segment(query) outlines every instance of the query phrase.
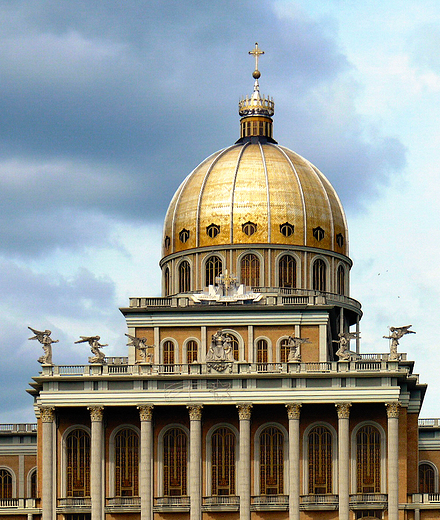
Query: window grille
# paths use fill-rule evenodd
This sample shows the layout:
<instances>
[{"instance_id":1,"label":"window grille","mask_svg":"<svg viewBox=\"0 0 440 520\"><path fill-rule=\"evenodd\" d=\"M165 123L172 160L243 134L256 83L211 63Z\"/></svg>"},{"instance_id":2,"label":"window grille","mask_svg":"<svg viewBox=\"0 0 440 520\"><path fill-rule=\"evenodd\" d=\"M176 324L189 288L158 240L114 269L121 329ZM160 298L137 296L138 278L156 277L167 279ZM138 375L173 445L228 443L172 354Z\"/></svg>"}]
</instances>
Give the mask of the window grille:
<instances>
[{"instance_id":1,"label":"window grille","mask_svg":"<svg viewBox=\"0 0 440 520\"><path fill-rule=\"evenodd\" d=\"M246 254L241 261L241 283L247 286L260 286L260 263L258 257L254 254Z\"/></svg>"},{"instance_id":2,"label":"window grille","mask_svg":"<svg viewBox=\"0 0 440 520\"><path fill-rule=\"evenodd\" d=\"M190 265L188 261L184 260L179 265L179 292L183 293L190 291L191 273L190 269Z\"/></svg>"},{"instance_id":3,"label":"window grille","mask_svg":"<svg viewBox=\"0 0 440 520\"><path fill-rule=\"evenodd\" d=\"M296 262L295 258L290 255L283 255L279 262L279 286L283 288L296 288Z\"/></svg>"},{"instance_id":4,"label":"window grille","mask_svg":"<svg viewBox=\"0 0 440 520\"><path fill-rule=\"evenodd\" d=\"M5 499L13 498L12 497L12 493L13 495L12 489L13 483L12 478L12 474L8 471L5 469L1 469L0 472L0 498Z\"/></svg>"},{"instance_id":5,"label":"window grille","mask_svg":"<svg viewBox=\"0 0 440 520\"><path fill-rule=\"evenodd\" d=\"M90 497L90 435L85 431L80 428L69 433L66 440L67 464L67 497Z\"/></svg>"},{"instance_id":6,"label":"window grille","mask_svg":"<svg viewBox=\"0 0 440 520\"><path fill-rule=\"evenodd\" d=\"M431 465L426 463L422 463L419 467L419 493L436 493L435 486L435 473L434 469Z\"/></svg>"},{"instance_id":7,"label":"window grille","mask_svg":"<svg viewBox=\"0 0 440 520\"><path fill-rule=\"evenodd\" d=\"M235 435L228 427L223 427L216 430L212 436L211 472L212 492L212 496L221 495L235 495Z\"/></svg>"},{"instance_id":8,"label":"window grille","mask_svg":"<svg viewBox=\"0 0 440 520\"><path fill-rule=\"evenodd\" d=\"M222 262L220 258L216 256L211 256L206 262L205 268L206 280L206 286L215 285L216 279L222 272Z\"/></svg>"},{"instance_id":9,"label":"window grille","mask_svg":"<svg viewBox=\"0 0 440 520\"><path fill-rule=\"evenodd\" d=\"M380 493L381 487L381 466L380 468L381 457L380 433L374 426L368 425L363 427L358 431L356 436L357 450L357 493Z\"/></svg>"},{"instance_id":10,"label":"window grille","mask_svg":"<svg viewBox=\"0 0 440 520\"><path fill-rule=\"evenodd\" d=\"M326 290L326 266L325 262L321 259L317 259L313 264L313 289L322 292Z\"/></svg>"},{"instance_id":11,"label":"window grille","mask_svg":"<svg viewBox=\"0 0 440 520\"><path fill-rule=\"evenodd\" d=\"M317 426L310 431L308 437L308 460L309 474L308 478L309 494L332 494L332 435L328 428L321 426Z\"/></svg>"},{"instance_id":12,"label":"window grille","mask_svg":"<svg viewBox=\"0 0 440 520\"><path fill-rule=\"evenodd\" d=\"M260 435L260 495L279 494L284 494L284 437L281 431L275 427L268 427L263 430Z\"/></svg>"},{"instance_id":13,"label":"window grille","mask_svg":"<svg viewBox=\"0 0 440 520\"><path fill-rule=\"evenodd\" d=\"M165 433L163 441L164 453L163 451L164 483L164 496L182 496L187 495L187 461L188 457L187 448L187 434L180 428L172 428Z\"/></svg>"},{"instance_id":14,"label":"window grille","mask_svg":"<svg viewBox=\"0 0 440 520\"><path fill-rule=\"evenodd\" d=\"M139 441L137 433L130 429L122 429L115 437L115 497L130 496L138 496L139 448Z\"/></svg>"}]
</instances>

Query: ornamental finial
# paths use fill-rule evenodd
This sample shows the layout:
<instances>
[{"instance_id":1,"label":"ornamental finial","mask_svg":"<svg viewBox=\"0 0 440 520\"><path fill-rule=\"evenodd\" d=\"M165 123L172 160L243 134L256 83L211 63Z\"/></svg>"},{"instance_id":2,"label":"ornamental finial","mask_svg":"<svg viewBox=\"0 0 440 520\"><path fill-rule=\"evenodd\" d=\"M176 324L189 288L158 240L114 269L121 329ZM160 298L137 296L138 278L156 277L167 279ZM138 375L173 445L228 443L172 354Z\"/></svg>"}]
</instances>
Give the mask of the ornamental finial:
<instances>
[{"instance_id":1,"label":"ornamental finial","mask_svg":"<svg viewBox=\"0 0 440 520\"><path fill-rule=\"evenodd\" d=\"M258 48L258 43L255 43L255 47L253 50L249 51L249 55L253 55L255 58L255 69L252 75L254 79L258 80L261 75L261 74L258 68L258 62L259 56L265 54L263 53L265 52Z\"/></svg>"}]
</instances>

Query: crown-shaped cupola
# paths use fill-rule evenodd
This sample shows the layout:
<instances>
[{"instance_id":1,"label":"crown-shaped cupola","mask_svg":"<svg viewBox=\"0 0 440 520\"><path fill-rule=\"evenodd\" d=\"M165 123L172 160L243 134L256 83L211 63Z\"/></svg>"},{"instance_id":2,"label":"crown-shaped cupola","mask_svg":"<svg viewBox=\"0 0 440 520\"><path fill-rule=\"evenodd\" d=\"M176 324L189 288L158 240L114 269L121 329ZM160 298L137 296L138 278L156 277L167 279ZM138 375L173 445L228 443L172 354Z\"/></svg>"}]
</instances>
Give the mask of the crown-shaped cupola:
<instances>
[{"instance_id":1,"label":"crown-shaped cupola","mask_svg":"<svg viewBox=\"0 0 440 520\"><path fill-rule=\"evenodd\" d=\"M265 51L260 50L257 42L254 49L248 53L255 57L255 69L252 75L255 80L253 93L250 97L246 96L239 101L239 113L241 117L240 124L240 139L236 142L255 141L266 141L276 143L273 138L273 124L272 117L274 113L274 103L273 99L260 94L259 81L261 74L258 68L258 59Z\"/></svg>"}]
</instances>

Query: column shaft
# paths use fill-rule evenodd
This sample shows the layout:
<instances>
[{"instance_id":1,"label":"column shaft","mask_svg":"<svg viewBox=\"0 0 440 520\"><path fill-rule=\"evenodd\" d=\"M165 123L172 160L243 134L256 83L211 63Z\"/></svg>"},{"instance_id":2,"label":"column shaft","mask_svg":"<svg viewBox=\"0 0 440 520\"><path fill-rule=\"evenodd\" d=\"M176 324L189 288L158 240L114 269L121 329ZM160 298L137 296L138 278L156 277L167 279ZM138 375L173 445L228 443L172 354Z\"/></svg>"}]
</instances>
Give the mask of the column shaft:
<instances>
[{"instance_id":1,"label":"column shaft","mask_svg":"<svg viewBox=\"0 0 440 520\"><path fill-rule=\"evenodd\" d=\"M238 481L240 501L240 520L250 520L251 488L251 466L250 462L251 458L250 448L251 444L250 439L251 411L252 407L251 403L250 404L237 405L239 412L239 426L240 444Z\"/></svg>"},{"instance_id":2,"label":"column shaft","mask_svg":"<svg viewBox=\"0 0 440 520\"><path fill-rule=\"evenodd\" d=\"M347 403L336 405L338 413L338 455L339 463L338 472L339 476L338 480L339 486L339 520L349 520L349 411L351 404Z\"/></svg>"},{"instance_id":3,"label":"column shaft","mask_svg":"<svg viewBox=\"0 0 440 520\"><path fill-rule=\"evenodd\" d=\"M190 509L190 520L201 520L202 516L201 505L202 507L201 486L201 462L202 440L202 431L201 422L202 406L194 406L192 405L187 407L189 411L190 419L190 457L189 468L190 472L189 479Z\"/></svg>"},{"instance_id":4,"label":"column shaft","mask_svg":"<svg viewBox=\"0 0 440 520\"><path fill-rule=\"evenodd\" d=\"M399 512L398 494L399 490L398 483L398 458L399 436L398 430L399 426L398 415L399 417L399 403L387 403L388 427L388 440L387 444L388 450L388 516L389 520L398 520Z\"/></svg>"},{"instance_id":5,"label":"column shaft","mask_svg":"<svg viewBox=\"0 0 440 520\"><path fill-rule=\"evenodd\" d=\"M91 507L91 520L102 520L103 516L103 474L102 470L103 458L102 450L103 436L103 407L97 406L88 408L91 414L91 444L90 467L90 485Z\"/></svg>"},{"instance_id":6,"label":"column shaft","mask_svg":"<svg viewBox=\"0 0 440 520\"><path fill-rule=\"evenodd\" d=\"M143 405L138 407L140 415L141 427L140 472L139 492L141 501L141 520L152 520L153 493L152 484L152 460L153 438L152 413L153 405Z\"/></svg>"},{"instance_id":7,"label":"column shaft","mask_svg":"<svg viewBox=\"0 0 440 520\"><path fill-rule=\"evenodd\" d=\"M50 408L41 408L42 426L42 520L53 520L54 513L53 478L54 461L53 460L53 430L54 408Z\"/></svg>"},{"instance_id":8,"label":"column shaft","mask_svg":"<svg viewBox=\"0 0 440 520\"><path fill-rule=\"evenodd\" d=\"M300 410L301 404L290 404L286 406L288 414L289 423L289 520L299 520L300 516Z\"/></svg>"}]
</instances>

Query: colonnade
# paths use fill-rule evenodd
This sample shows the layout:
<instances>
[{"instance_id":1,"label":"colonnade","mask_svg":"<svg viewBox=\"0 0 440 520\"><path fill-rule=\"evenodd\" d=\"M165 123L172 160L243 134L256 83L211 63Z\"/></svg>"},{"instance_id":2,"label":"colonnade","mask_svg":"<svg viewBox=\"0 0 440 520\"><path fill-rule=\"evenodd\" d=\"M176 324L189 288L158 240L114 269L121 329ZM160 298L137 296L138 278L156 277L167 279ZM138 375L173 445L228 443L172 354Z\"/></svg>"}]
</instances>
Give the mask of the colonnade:
<instances>
[{"instance_id":1,"label":"colonnade","mask_svg":"<svg viewBox=\"0 0 440 520\"><path fill-rule=\"evenodd\" d=\"M104 520L105 493L103 473L104 453L103 406L93 406L88 408L91 419L91 520ZM203 404L192 404L187 406L190 420L189 473L190 520L202 520L202 420ZM141 426L140 445L140 483L139 490L141 506L141 520L153 520L153 484L152 480L153 440L153 431L152 422L154 405L150 404L138 405ZM54 520L56 511L54 451L54 407L41 407L42 435L42 520ZM240 497L240 520L251 520L251 427L252 403L238 403L237 406L239 418L239 442L238 493ZM289 467L289 520L300 520L300 425L301 403L290 403L286 405L288 420L289 444ZM338 476L339 520L349 520L349 475L350 433L349 429L350 403L340 403L336 405L338 420L338 455L339 467ZM398 520L398 452L399 402L386 403L388 423L387 445L388 449L388 520Z\"/></svg>"}]
</instances>

